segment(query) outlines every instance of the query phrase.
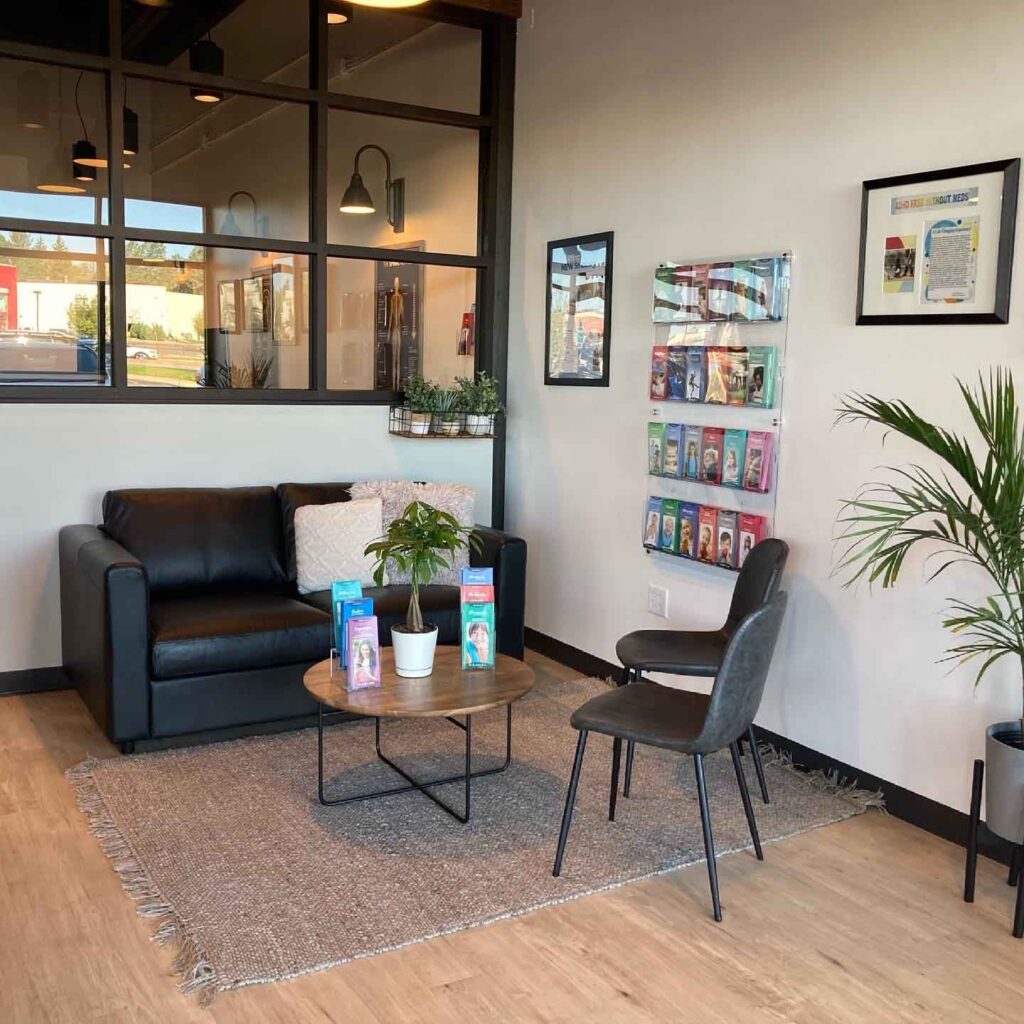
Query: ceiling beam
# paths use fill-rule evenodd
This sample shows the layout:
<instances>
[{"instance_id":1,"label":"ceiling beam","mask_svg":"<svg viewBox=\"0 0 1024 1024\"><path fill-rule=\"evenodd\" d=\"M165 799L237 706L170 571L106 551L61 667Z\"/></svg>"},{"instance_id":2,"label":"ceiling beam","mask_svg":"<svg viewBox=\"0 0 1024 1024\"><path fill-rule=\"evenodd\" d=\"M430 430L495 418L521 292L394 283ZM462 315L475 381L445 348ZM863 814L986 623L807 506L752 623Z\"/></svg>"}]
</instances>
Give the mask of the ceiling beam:
<instances>
[{"instance_id":1,"label":"ceiling beam","mask_svg":"<svg viewBox=\"0 0 1024 1024\"><path fill-rule=\"evenodd\" d=\"M454 6L459 6L516 18L522 17L522 0L447 0Z\"/></svg>"}]
</instances>

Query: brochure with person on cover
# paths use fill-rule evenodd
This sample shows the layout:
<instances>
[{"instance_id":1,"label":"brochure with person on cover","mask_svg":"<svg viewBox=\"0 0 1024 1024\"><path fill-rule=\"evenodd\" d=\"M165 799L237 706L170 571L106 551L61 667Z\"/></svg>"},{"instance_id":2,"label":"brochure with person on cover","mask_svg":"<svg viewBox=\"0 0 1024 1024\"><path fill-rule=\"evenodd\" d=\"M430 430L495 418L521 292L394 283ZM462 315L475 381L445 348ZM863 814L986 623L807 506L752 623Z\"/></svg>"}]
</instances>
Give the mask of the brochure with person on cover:
<instances>
[{"instance_id":1,"label":"brochure with person on cover","mask_svg":"<svg viewBox=\"0 0 1024 1024\"><path fill-rule=\"evenodd\" d=\"M655 550L659 545L662 500L658 497L649 497L645 517L643 540L644 547Z\"/></svg>"},{"instance_id":2,"label":"brochure with person on cover","mask_svg":"<svg viewBox=\"0 0 1024 1024\"><path fill-rule=\"evenodd\" d=\"M662 422L652 422L648 422L648 457L649 465L648 472L652 475L664 475L664 455L665 429L666 425Z\"/></svg>"},{"instance_id":3,"label":"brochure with person on cover","mask_svg":"<svg viewBox=\"0 0 1024 1024\"><path fill-rule=\"evenodd\" d=\"M463 604L462 610L462 665L463 669L493 667L495 663L495 646L494 637L495 619L493 602Z\"/></svg>"},{"instance_id":4,"label":"brochure with person on cover","mask_svg":"<svg viewBox=\"0 0 1024 1024\"><path fill-rule=\"evenodd\" d=\"M348 689L355 690L381 685L380 655L377 616L370 616L350 619L347 628L347 640L348 660L347 677Z\"/></svg>"},{"instance_id":5,"label":"brochure with person on cover","mask_svg":"<svg viewBox=\"0 0 1024 1024\"><path fill-rule=\"evenodd\" d=\"M776 370L776 350L774 346L753 346L748 349L747 404L751 406L770 408L774 406L774 397Z\"/></svg>"},{"instance_id":6,"label":"brochure with person on cover","mask_svg":"<svg viewBox=\"0 0 1024 1024\"><path fill-rule=\"evenodd\" d=\"M674 499L662 499L661 538L659 546L661 550L671 554L678 554L678 523L679 501Z\"/></svg>"},{"instance_id":7,"label":"brochure with person on cover","mask_svg":"<svg viewBox=\"0 0 1024 1024\"><path fill-rule=\"evenodd\" d=\"M664 456L663 475L670 477L678 478L683 475L683 467L681 454L682 438L682 424L666 424L664 443Z\"/></svg>"},{"instance_id":8,"label":"brochure with person on cover","mask_svg":"<svg viewBox=\"0 0 1024 1024\"><path fill-rule=\"evenodd\" d=\"M342 635L348 637L348 624L354 619L374 616L374 603L372 598L361 598L357 599L349 599L342 602ZM339 649L341 661L341 667L347 667L348 646L344 641Z\"/></svg>"},{"instance_id":9,"label":"brochure with person on cover","mask_svg":"<svg viewBox=\"0 0 1024 1024\"><path fill-rule=\"evenodd\" d=\"M684 435L684 448L683 475L689 479L699 479L701 475L701 427L696 425L686 425Z\"/></svg>"},{"instance_id":10,"label":"brochure with person on cover","mask_svg":"<svg viewBox=\"0 0 1024 1024\"><path fill-rule=\"evenodd\" d=\"M678 554L684 557L691 558L696 557L696 541L698 534L698 525L700 506L689 502L679 502L679 537Z\"/></svg>"},{"instance_id":11,"label":"brochure with person on cover","mask_svg":"<svg viewBox=\"0 0 1024 1024\"><path fill-rule=\"evenodd\" d=\"M743 473L744 461L747 443L747 431L742 429L730 429L725 431L723 445L723 460L721 482L723 486L736 487L743 487Z\"/></svg>"}]
</instances>

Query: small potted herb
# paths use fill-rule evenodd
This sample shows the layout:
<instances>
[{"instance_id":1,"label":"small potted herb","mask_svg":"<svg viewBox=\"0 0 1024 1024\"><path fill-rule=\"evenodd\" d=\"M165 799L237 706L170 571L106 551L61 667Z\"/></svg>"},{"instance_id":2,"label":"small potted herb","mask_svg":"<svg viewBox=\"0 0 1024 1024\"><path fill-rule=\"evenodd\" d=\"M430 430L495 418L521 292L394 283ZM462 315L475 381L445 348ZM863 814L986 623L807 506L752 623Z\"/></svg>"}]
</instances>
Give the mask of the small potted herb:
<instances>
[{"instance_id":1,"label":"small potted herb","mask_svg":"<svg viewBox=\"0 0 1024 1024\"><path fill-rule=\"evenodd\" d=\"M417 375L412 377L407 381L405 389L405 405L410 413L410 423L409 428L411 433L425 435L429 433L437 388L434 384Z\"/></svg>"},{"instance_id":2,"label":"small potted herb","mask_svg":"<svg viewBox=\"0 0 1024 1024\"><path fill-rule=\"evenodd\" d=\"M441 435L450 436L459 434L459 416L460 394L456 388L437 386L435 390L433 407L434 411L434 432Z\"/></svg>"},{"instance_id":3,"label":"small potted herb","mask_svg":"<svg viewBox=\"0 0 1024 1024\"><path fill-rule=\"evenodd\" d=\"M459 389L462 410L466 413L466 433L475 436L485 436L493 433L495 416L503 413L503 407L498 390L497 382L485 371L479 371L475 378L455 378Z\"/></svg>"},{"instance_id":4,"label":"small potted herb","mask_svg":"<svg viewBox=\"0 0 1024 1024\"><path fill-rule=\"evenodd\" d=\"M411 590L405 624L391 627L396 673L409 679L431 675L439 627L424 621L419 599L419 588L429 584L441 569L451 567L450 557L466 545L478 551L481 543L470 528L461 526L452 515L423 502L415 501L407 506L403 514L389 525L382 538L367 545L363 554L375 556L374 579L377 586L382 586L388 560L392 561L399 571L409 573Z\"/></svg>"}]
</instances>

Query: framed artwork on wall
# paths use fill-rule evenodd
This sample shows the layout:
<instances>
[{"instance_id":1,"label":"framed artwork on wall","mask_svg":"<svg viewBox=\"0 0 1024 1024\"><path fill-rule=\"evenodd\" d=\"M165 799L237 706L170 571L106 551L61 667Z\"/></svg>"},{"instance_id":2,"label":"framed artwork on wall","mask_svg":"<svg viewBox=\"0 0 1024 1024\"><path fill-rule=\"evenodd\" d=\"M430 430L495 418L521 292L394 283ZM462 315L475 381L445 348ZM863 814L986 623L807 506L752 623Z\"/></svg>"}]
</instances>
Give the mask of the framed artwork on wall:
<instances>
[{"instance_id":1,"label":"framed artwork on wall","mask_svg":"<svg viewBox=\"0 0 1024 1024\"><path fill-rule=\"evenodd\" d=\"M609 383L613 248L613 231L548 242L547 249L547 276L544 384L549 385L592 386L607 387Z\"/></svg>"},{"instance_id":2,"label":"framed artwork on wall","mask_svg":"<svg viewBox=\"0 0 1024 1024\"><path fill-rule=\"evenodd\" d=\"M273 264L272 275L273 344L278 345L298 345L298 340L295 318L296 306L296 295L294 267L290 260Z\"/></svg>"},{"instance_id":3,"label":"framed artwork on wall","mask_svg":"<svg viewBox=\"0 0 1024 1024\"><path fill-rule=\"evenodd\" d=\"M1008 323L1010 286L1021 159L1015 158L928 172L872 180L863 182L856 321L857 325Z\"/></svg>"},{"instance_id":4,"label":"framed artwork on wall","mask_svg":"<svg viewBox=\"0 0 1024 1024\"><path fill-rule=\"evenodd\" d=\"M260 273L243 281L242 331L252 333L262 333L270 330L273 324L273 295L272 278L270 273Z\"/></svg>"},{"instance_id":5,"label":"framed artwork on wall","mask_svg":"<svg viewBox=\"0 0 1024 1024\"><path fill-rule=\"evenodd\" d=\"M407 380L422 373L422 333L424 290L424 264L404 261L399 257L393 260L379 260L375 266L375 325L374 390L404 390ZM425 242L417 241L401 247L406 250L425 251Z\"/></svg>"},{"instance_id":6,"label":"framed artwork on wall","mask_svg":"<svg viewBox=\"0 0 1024 1024\"><path fill-rule=\"evenodd\" d=\"M232 334L238 332L237 311L238 307L237 294L237 282L232 280L218 282L219 328L222 333Z\"/></svg>"}]
</instances>

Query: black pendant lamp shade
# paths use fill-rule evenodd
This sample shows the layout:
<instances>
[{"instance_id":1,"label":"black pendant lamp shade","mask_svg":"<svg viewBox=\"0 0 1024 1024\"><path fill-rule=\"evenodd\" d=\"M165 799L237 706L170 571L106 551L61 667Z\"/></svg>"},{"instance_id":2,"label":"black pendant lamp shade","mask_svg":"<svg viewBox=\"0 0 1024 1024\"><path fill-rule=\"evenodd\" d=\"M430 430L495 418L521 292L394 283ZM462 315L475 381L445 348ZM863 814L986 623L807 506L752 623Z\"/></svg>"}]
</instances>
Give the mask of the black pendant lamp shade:
<instances>
[{"instance_id":1,"label":"black pendant lamp shade","mask_svg":"<svg viewBox=\"0 0 1024 1024\"><path fill-rule=\"evenodd\" d=\"M341 0L326 0L326 20L328 25L336 25L350 23L353 18L354 12L352 4Z\"/></svg>"},{"instance_id":2,"label":"black pendant lamp shade","mask_svg":"<svg viewBox=\"0 0 1024 1024\"><path fill-rule=\"evenodd\" d=\"M97 179L97 155L95 146L87 139L79 139L72 146L73 176L77 181L91 182Z\"/></svg>"},{"instance_id":3,"label":"black pendant lamp shade","mask_svg":"<svg viewBox=\"0 0 1024 1024\"><path fill-rule=\"evenodd\" d=\"M385 161L385 185L387 204L387 220L395 233L403 233L405 229L404 212L405 178L392 179L390 157L384 149L375 144L366 144L356 151L353 173L339 205L339 212L350 214L372 215L376 209L373 199L365 185L359 169L361 155L370 150L378 152Z\"/></svg>"},{"instance_id":4,"label":"black pendant lamp shade","mask_svg":"<svg viewBox=\"0 0 1024 1024\"><path fill-rule=\"evenodd\" d=\"M371 214L375 212L375 206L360 174L356 171L354 172L343 196L339 208L340 212L356 214Z\"/></svg>"},{"instance_id":5,"label":"black pendant lamp shade","mask_svg":"<svg viewBox=\"0 0 1024 1024\"><path fill-rule=\"evenodd\" d=\"M193 44L189 51L189 62L191 71L212 75L223 75L225 67L224 51L211 40L205 39ZM213 103L220 101L223 97L223 92L217 88L202 86L192 86L191 91L192 98L198 102Z\"/></svg>"},{"instance_id":6,"label":"black pendant lamp shade","mask_svg":"<svg viewBox=\"0 0 1024 1024\"><path fill-rule=\"evenodd\" d=\"M136 112L126 106L123 109L123 155L128 156L135 156L139 151L139 120Z\"/></svg>"}]
</instances>

